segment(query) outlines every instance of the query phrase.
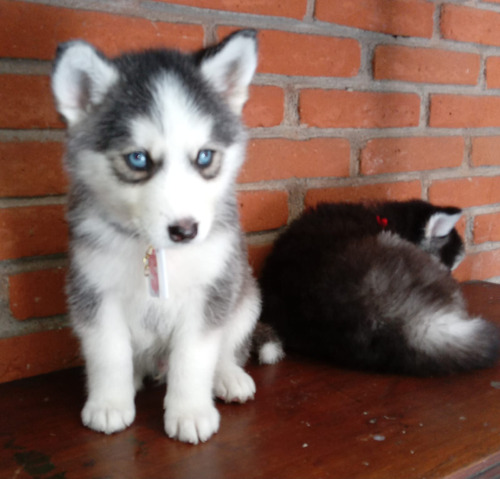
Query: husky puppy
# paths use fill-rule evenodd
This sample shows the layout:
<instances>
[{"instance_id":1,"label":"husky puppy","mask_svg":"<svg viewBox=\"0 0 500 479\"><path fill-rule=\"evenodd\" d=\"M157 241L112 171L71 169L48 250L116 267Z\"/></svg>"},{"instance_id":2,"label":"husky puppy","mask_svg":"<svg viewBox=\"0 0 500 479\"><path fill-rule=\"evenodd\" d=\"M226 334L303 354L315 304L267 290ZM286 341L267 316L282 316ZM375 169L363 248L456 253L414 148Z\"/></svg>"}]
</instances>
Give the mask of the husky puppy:
<instances>
[{"instance_id":1,"label":"husky puppy","mask_svg":"<svg viewBox=\"0 0 500 479\"><path fill-rule=\"evenodd\" d=\"M452 277L449 270L458 264L463 256L463 243L454 227L461 214L459 208L435 206L426 202L416 200L367 205L359 204L322 204L297 219L277 241L263 269L261 280L263 303L262 321L272 327L283 342L285 349L319 357L341 366L379 371L418 375L444 374L492 366L498 357L499 337L494 325L480 318L471 318L467 312L458 284ZM269 338L261 349L261 359L266 362L265 350L281 351L281 340Z\"/></svg>"},{"instance_id":2,"label":"husky puppy","mask_svg":"<svg viewBox=\"0 0 500 479\"><path fill-rule=\"evenodd\" d=\"M164 423L167 436L194 444L208 439L219 429L219 414L213 402L213 395L228 401L244 402L254 397L255 383L242 368L247 356L249 340L260 312L260 296L248 265L245 245L239 223L234 181L244 160L246 137L240 116L257 63L256 31L242 29L215 46L190 55L170 50L152 50L108 58L84 41L74 41L59 46L51 82L58 109L69 125L65 162L70 178L68 217L70 228L70 267L67 288L70 317L81 344L86 366L88 397L82 412L83 423L90 428L110 434L130 426L135 416L134 396L145 375L164 376L167 382ZM151 296L144 274L143 257L150 265L161 269L164 296L168 287L168 298ZM162 266L157 253L155 262L146 251L151 247L162 254Z\"/></svg>"}]
</instances>

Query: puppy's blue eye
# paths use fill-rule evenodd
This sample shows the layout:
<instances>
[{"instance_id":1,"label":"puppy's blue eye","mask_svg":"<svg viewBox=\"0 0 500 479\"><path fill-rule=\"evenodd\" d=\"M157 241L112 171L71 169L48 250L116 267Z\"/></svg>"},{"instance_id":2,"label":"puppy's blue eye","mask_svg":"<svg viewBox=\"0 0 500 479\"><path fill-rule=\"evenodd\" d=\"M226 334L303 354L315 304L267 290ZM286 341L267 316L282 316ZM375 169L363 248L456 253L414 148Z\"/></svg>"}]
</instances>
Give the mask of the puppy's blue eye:
<instances>
[{"instance_id":1,"label":"puppy's blue eye","mask_svg":"<svg viewBox=\"0 0 500 479\"><path fill-rule=\"evenodd\" d=\"M213 150L205 149L199 151L196 160L196 165L200 168L206 168L210 166L212 164L214 155L215 152Z\"/></svg>"},{"instance_id":2,"label":"puppy's blue eye","mask_svg":"<svg viewBox=\"0 0 500 479\"><path fill-rule=\"evenodd\" d=\"M143 151L136 151L125 155L125 159L128 166L132 169L138 171L145 171L150 169L152 165L152 162L147 152Z\"/></svg>"}]
</instances>

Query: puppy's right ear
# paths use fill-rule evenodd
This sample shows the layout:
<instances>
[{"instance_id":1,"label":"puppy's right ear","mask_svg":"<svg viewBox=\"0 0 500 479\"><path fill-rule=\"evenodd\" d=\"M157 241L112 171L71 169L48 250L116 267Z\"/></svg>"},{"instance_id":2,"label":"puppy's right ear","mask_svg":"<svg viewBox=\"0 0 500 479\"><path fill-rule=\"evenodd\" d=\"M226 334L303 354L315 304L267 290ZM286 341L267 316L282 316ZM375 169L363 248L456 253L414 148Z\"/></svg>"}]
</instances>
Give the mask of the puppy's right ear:
<instances>
[{"instance_id":1,"label":"puppy's right ear","mask_svg":"<svg viewBox=\"0 0 500 479\"><path fill-rule=\"evenodd\" d=\"M52 79L52 87L58 110L66 120L69 126L76 124L88 114L92 108L100 103L109 89L118 79L118 73L115 67L99 52L90 45L82 41L75 41L62 44L58 48Z\"/></svg>"}]
</instances>

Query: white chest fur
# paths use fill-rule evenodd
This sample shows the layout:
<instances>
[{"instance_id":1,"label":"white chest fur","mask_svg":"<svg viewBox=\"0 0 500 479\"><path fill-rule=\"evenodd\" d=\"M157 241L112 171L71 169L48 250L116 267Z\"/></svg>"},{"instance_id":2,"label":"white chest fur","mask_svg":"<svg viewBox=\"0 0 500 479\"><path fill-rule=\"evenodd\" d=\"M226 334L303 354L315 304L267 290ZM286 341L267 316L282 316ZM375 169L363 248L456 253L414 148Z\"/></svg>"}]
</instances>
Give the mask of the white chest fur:
<instances>
[{"instance_id":1,"label":"white chest fur","mask_svg":"<svg viewBox=\"0 0 500 479\"><path fill-rule=\"evenodd\" d=\"M179 314L180 309L202 295L208 285L212 284L223 272L229 258L233 254L235 242L230 233L218 233L211 236L201 243L196 242L165 249L166 274L168 282L169 297L165 300L151 297L144 273L144 256L148 247L145 243L124 237L111 237L106 247L94 249L81 245L74 248L73 261L91 286L103 297L112 297L121 304L124 314L124 320L134 329L141 326L141 322L147 311L152 309L165 316L165 323L172 323Z\"/></svg>"}]
</instances>

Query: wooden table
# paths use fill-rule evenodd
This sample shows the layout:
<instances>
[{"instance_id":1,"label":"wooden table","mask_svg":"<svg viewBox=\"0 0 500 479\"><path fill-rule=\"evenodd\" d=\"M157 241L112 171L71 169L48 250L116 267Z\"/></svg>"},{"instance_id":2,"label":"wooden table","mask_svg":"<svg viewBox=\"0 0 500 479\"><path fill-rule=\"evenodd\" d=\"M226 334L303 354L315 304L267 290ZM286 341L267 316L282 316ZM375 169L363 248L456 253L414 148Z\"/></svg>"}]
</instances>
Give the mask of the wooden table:
<instances>
[{"instance_id":1,"label":"wooden table","mask_svg":"<svg viewBox=\"0 0 500 479\"><path fill-rule=\"evenodd\" d=\"M163 432L162 403L164 388L151 385L137 395L137 419L127 431L110 436L93 432L81 426L79 416L84 398L83 371L76 369L0 385L0 478L68 479L73 478L338 478L500 478L500 368L445 378L420 379L340 370L322 363L294 357L273 366L250 365L248 369L256 381L258 391L255 401L244 405L218 405L222 418L220 432L205 444L191 446L168 439ZM478 283L465 285L464 290L472 311L500 324L500 286Z\"/></svg>"}]
</instances>

